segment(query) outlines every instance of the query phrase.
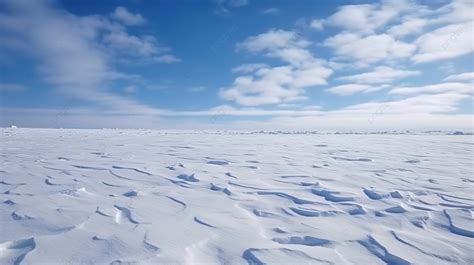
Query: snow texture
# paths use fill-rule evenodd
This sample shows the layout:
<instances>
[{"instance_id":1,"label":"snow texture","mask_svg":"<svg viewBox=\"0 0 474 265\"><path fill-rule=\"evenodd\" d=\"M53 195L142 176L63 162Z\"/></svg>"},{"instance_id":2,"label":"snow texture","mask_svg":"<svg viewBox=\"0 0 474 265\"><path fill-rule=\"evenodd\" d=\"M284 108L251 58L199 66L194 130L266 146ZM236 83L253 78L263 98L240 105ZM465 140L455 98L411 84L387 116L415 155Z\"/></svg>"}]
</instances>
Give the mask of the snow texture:
<instances>
[{"instance_id":1,"label":"snow texture","mask_svg":"<svg viewBox=\"0 0 474 265\"><path fill-rule=\"evenodd\" d=\"M20 129L1 129L0 208L0 264L415 264L473 264L474 229L473 224L473 171L474 143L472 135L393 135L243 134L130 130L86 130Z\"/></svg>"}]
</instances>

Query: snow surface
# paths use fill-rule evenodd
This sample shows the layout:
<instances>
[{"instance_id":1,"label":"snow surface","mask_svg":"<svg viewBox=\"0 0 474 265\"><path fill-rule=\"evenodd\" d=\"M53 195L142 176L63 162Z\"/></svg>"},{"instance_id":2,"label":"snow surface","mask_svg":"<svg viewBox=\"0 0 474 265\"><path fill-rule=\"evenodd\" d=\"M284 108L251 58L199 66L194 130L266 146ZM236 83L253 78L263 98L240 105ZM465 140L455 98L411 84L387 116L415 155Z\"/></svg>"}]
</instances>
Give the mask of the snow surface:
<instances>
[{"instance_id":1,"label":"snow surface","mask_svg":"<svg viewBox=\"0 0 474 265\"><path fill-rule=\"evenodd\" d=\"M473 264L474 233L473 222L473 169L474 145L473 136L437 135L299 135L183 133L137 130L91 130L1 129L0 206L0 264L125 264L129 263L148 264L419 264Z\"/></svg>"}]
</instances>

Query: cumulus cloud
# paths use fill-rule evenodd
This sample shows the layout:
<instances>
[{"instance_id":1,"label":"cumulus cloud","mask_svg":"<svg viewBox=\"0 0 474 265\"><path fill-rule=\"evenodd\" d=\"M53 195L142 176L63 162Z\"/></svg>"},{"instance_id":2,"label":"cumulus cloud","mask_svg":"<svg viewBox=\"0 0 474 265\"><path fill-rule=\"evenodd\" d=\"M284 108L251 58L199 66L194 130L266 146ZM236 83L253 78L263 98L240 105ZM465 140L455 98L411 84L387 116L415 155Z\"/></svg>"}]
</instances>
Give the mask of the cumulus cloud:
<instances>
[{"instance_id":1,"label":"cumulus cloud","mask_svg":"<svg viewBox=\"0 0 474 265\"><path fill-rule=\"evenodd\" d=\"M389 1L382 1L379 3L370 4L350 5L341 6L338 11L325 20L325 24L339 27L343 29L362 34L371 34L388 24L402 14L412 10L417 10L417 6L411 1L398 1L393 0Z\"/></svg>"},{"instance_id":2,"label":"cumulus cloud","mask_svg":"<svg viewBox=\"0 0 474 265\"><path fill-rule=\"evenodd\" d=\"M265 68L258 70L254 75L238 76L230 87L222 88L220 94L223 99L234 101L240 105L252 106L268 104L276 104L284 102L291 102L306 99L304 95L304 89L309 87L326 84L326 79L333 71L321 65L316 64L306 67L298 68L291 66L281 66L269 68Z\"/></svg>"},{"instance_id":3,"label":"cumulus cloud","mask_svg":"<svg viewBox=\"0 0 474 265\"><path fill-rule=\"evenodd\" d=\"M234 101L241 105L252 106L267 104L275 104L283 102L289 102L303 99L299 90L290 88L291 84L294 79L293 73L294 69L292 66L279 66L281 67L266 68L260 69L253 75L240 76L235 79L231 87L221 89L220 95L224 99Z\"/></svg>"},{"instance_id":4,"label":"cumulus cloud","mask_svg":"<svg viewBox=\"0 0 474 265\"><path fill-rule=\"evenodd\" d=\"M281 30L269 30L269 31L258 35L247 38L244 42L238 44L237 48L241 50L245 50L253 53L262 52L268 57L277 58L294 65L311 61L315 59L306 48L312 43L300 37L296 32Z\"/></svg>"},{"instance_id":5,"label":"cumulus cloud","mask_svg":"<svg viewBox=\"0 0 474 265\"><path fill-rule=\"evenodd\" d=\"M453 58L471 53L474 51L474 41L471 34L474 32L474 21L469 22L454 24L442 27L427 33L420 36L415 42L418 48L417 54L413 56L412 61L416 63L421 63L434 61L436 60Z\"/></svg>"},{"instance_id":6,"label":"cumulus cloud","mask_svg":"<svg viewBox=\"0 0 474 265\"><path fill-rule=\"evenodd\" d=\"M433 17L431 18L431 22L435 24L452 24L456 23L472 21L473 20L472 11L474 7L474 3L470 0L453 0L448 2L444 5L437 9L432 12Z\"/></svg>"},{"instance_id":7,"label":"cumulus cloud","mask_svg":"<svg viewBox=\"0 0 474 265\"><path fill-rule=\"evenodd\" d=\"M390 35L386 34L370 35L365 37L354 33L344 32L329 38L324 41L324 45L334 50L336 55L363 63L374 63L382 61L390 61L396 59L406 58L410 57L415 50L417 46L406 42L397 40Z\"/></svg>"},{"instance_id":8,"label":"cumulus cloud","mask_svg":"<svg viewBox=\"0 0 474 265\"><path fill-rule=\"evenodd\" d=\"M325 19L314 20L315 29L320 29L324 26L330 26L342 29L339 33L326 39L322 44L332 49L339 60L356 60L356 65L364 65L376 63L382 61L398 61L402 59L410 58L414 63L423 63L458 57L471 53L474 49L473 41L471 36L473 31L472 2L461 0L452 1L438 8L430 8L409 0L401 1L386 0L377 3L341 6L334 14Z\"/></svg>"},{"instance_id":9,"label":"cumulus cloud","mask_svg":"<svg viewBox=\"0 0 474 265\"><path fill-rule=\"evenodd\" d=\"M422 32L419 30L415 33L419 33L414 43L417 47L417 51L411 60L415 63L425 63L454 58L465 55L471 54L474 50L474 43L471 35L474 30L474 18L471 13L474 7L474 2L467 0L453 0L438 8L424 12L425 16L421 18L416 18L412 19L412 24L417 24L423 28L429 28L429 31Z\"/></svg>"},{"instance_id":10,"label":"cumulus cloud","mask_svg":"<svg viewBox=\"0 0 474 265\"><path fill-rule=\"evenodd\" d=\"M326 78L332 74L332 70L322 64L322 62L314 57L308 49L310 42L302 38L296 33L291 31L277 30L271 30L260 35L249 37L243 42L237 45L238 49L252 53L263 53L266 57L277 58L289 65L285 65L272 67L261 64L255 64L245 65L234 68L234 72L247 74L236 78L230 87L221 88L220 95L223 99L230 100L242 105L249 106L286 103L305 99L304 93L306 88L314 86L326 84Z\"/></svg>"}]
</instances>

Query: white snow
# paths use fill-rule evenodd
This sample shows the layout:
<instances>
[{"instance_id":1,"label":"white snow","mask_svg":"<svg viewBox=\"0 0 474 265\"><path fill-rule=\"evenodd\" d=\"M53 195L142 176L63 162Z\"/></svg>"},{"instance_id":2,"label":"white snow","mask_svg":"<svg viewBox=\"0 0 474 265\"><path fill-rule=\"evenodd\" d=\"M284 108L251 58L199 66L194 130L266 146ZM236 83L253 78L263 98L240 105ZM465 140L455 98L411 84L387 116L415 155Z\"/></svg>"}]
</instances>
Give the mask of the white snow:
<instances>
[{"instance_id":1,"label":"white snow","mask_svg":"<svg viewBox=\"0 0 474 265\"><path fill-rule=\"evenodd\" d=\"M472 135L386 135L242 134L192 133L137 130L85 130L23 129L1 129L0 208L0 264L122 264L126 263L151 264L454 264L473 264L474 233L473 220L473 174L474 141Z\"/></svg>"}]
</instances>

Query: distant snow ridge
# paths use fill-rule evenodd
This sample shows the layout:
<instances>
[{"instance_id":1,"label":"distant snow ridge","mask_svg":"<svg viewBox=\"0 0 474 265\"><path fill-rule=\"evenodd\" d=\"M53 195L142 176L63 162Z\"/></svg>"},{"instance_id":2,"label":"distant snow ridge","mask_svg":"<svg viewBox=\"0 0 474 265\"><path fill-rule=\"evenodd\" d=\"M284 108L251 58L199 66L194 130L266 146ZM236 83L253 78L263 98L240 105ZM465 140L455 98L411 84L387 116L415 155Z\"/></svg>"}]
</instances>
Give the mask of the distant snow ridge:
<instances>
[{"instance_id":1,"label":"distant snow ridge","mask_svg":"<svg viewBox=\"0 0 474 265\"><path fill-rule=\"evenodd\" d=\"M64 130L4 128L1 135L0 202L0 264L417 264L474 264L473 247L474 230L473 223L474 199L472 195L474 182L472 164L474 140L470 135L435 131L422 133L345 133L331 134L311 132L168 132L145 130Z\"/></svg>"}]
</instances>

